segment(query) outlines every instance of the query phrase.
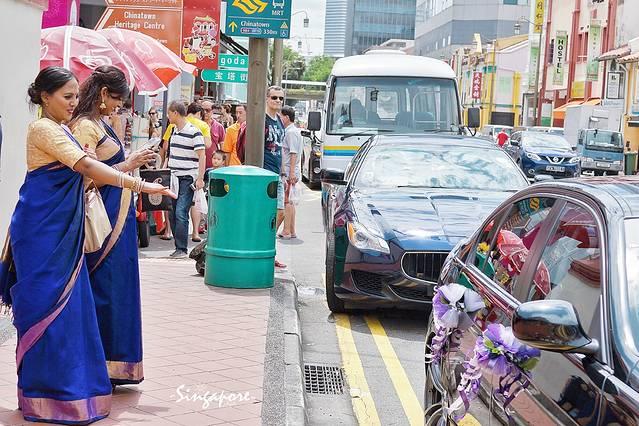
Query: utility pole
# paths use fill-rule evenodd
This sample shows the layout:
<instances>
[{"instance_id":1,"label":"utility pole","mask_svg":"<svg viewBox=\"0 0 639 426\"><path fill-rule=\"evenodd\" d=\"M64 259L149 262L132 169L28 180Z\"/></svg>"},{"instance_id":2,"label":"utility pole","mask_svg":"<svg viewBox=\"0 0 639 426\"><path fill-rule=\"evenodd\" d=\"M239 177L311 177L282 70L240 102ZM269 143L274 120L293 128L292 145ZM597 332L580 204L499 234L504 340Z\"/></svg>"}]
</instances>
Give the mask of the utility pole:
<instances>
[{"instance_id":1,"label":"utility pole","mask_svg":"<svg viewBox=\"0 0 639 426\"><path fill-rule=\"evenodd\" d=\"M271 80L273 85L281 86L282 78L283 51L283 39L275 38L273 45L273 55L272 78Z\"/></svg>"},{"instance_id":2,"label":"utility pole","mask_svg":"<svg viewBox=\"0 0 639 426\"><path fill-rule=\"evenodd\" d=\"M249 54L248 85L247 102L248 106L246 128L245 164L259 167L263 167L264 149L264 133L266 92L268 71L268 39L264 38L249 38Z\"/></svg>"}]
</instances>

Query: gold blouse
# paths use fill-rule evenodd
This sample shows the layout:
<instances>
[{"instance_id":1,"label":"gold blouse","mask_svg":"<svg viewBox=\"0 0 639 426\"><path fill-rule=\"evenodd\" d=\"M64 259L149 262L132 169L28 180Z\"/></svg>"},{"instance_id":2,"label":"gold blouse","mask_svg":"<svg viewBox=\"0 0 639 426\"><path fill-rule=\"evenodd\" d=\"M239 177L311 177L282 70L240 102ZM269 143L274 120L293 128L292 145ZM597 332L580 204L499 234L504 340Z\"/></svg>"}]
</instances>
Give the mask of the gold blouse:
<instances>
[{"instance_id":1,"label":"gold blouse","mask_svg":"<svg viewBox=\"0 0 639 426\"><path fill-rule=\"evenodd\" d=\"M85 152L72 141L70 137L66 134L61 125L47 118L42 118L29 125L27 136L27 167L30 172L38 168L58 161L72 169L77 162L86 156Z\"/></svg>"},{"instance_id":2,"label":"gold blouse","mask_svg":"<svg viewBox=\"0 0 639 426\"><path fill-rule=\"evenodd\" d=\"M77 139L81 146L85 147L96 153L98 161L105 161L111 158L119 152L120 146L118 142L106 134L103 128L93 120L87 118L83 118L72 125L73 136Z\"/></svg>"}]
</instances>

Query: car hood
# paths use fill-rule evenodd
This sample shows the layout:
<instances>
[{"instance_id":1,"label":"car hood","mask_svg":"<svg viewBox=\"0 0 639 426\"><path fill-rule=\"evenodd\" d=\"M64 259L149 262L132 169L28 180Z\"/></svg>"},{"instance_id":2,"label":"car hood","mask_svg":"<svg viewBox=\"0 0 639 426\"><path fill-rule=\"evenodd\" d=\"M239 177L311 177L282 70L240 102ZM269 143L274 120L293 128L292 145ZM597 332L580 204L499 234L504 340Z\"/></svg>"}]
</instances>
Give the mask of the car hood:
<instances>
[{"instance_id":1,"label":"car hood","mask_svg":"<svg viewBox=\"0 0 639 426\"><path fill-rule=\"evenodd\" d=\"M512 194L511 192L434 189L403 189L359 193L353 196L360 199L362 208L366 208L372 215L387 241L393 240L405 250L449 250L460 240L470 236L486 217L502 202Z\"/></svg>"},{"instance_id":2,"label":"car hood","mask_svg":"<svg viewBox=\"0 0 639 426\"><path fill-rule=\"evenodd\" d=\"M573 151L567 150L558 149L540 148L527 148L525 152L534 153L540 156L544 156L553 157L555 156L560 157L567 157L569 158L577 156Z\"/></svg>"}]
</instances>

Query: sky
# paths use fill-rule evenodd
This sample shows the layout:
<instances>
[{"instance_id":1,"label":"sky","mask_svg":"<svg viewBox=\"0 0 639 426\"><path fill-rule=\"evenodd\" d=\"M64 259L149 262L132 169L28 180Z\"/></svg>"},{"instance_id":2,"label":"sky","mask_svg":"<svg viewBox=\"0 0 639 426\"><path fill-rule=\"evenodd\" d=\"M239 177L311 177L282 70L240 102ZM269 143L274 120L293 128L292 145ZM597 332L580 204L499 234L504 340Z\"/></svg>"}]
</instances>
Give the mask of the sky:
<instances>
[{"instance_id":1,"label":"sky","mask_svg":"<svg viewBox=\"0 0 639 426\"><path fill-rule=\"evenodd\" d=\"M290 0L292 1L291 38L284 42L294 50L305 56L317 56L323 54L324 21L326 0ZM303 28L303 21L306 16L304 12L308 15L309 21L309 28ZM302 49L298 49L298 43L302 41Z\"/></svg>"}]
</instances>

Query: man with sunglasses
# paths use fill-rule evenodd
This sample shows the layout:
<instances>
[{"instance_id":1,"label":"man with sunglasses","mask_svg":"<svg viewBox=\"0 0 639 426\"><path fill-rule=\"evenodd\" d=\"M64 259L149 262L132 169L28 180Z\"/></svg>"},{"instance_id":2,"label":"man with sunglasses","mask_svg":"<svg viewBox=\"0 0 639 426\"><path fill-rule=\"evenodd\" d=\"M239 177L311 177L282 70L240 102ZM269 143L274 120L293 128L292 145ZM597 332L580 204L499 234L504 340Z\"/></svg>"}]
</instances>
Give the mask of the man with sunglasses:
<instances>
[{"instance_id":1,"label":"man with sunglasses","mask_svg":"<svg viewBox=\"0 0 639 426\"><path fill-rule=\"evenodd\" d=\"M285 206L284 201L284 182L281 175L282 155L282 146L285 133L285 129L282 121L278 114L281 112L284 99L284 92L282 88L278 86L271 86L267 89L266 96L266 106L264 148L264 168L275 173L281 177L278 183L277 218L276 231L284 220L284 210ZM285 265L275 259L275 266L279 268L285 268Z\"/></svg>"}]
</instances>

